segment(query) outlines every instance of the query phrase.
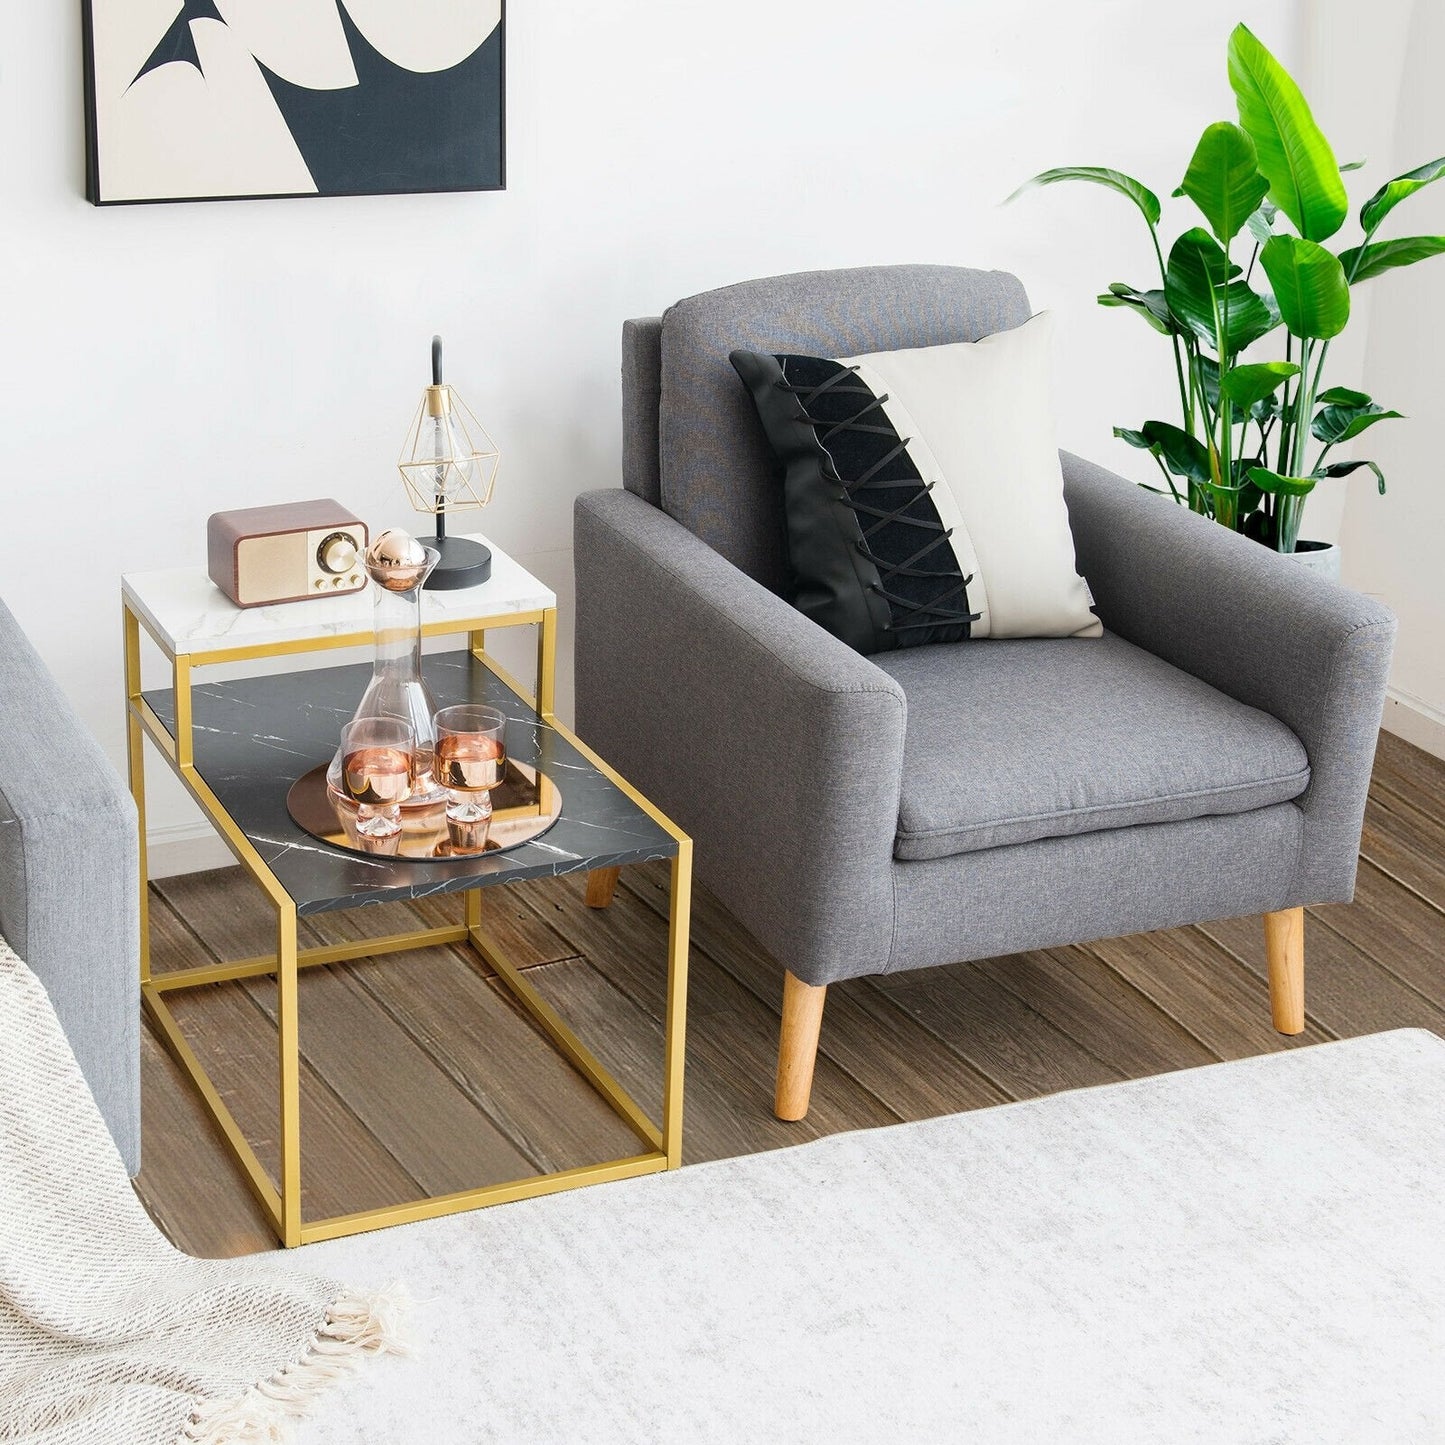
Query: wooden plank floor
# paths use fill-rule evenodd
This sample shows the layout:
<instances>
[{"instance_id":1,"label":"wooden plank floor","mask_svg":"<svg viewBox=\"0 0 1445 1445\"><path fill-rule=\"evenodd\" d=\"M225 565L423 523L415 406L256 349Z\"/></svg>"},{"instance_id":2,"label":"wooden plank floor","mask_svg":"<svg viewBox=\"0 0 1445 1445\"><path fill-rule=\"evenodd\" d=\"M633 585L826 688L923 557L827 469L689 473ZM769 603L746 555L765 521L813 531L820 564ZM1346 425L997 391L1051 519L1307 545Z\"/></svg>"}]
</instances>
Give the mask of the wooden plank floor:
<instances>
[{"instance_id":1,"label":"wooden plank floor","mask_svg":"<svg viewBox=\"0 0 1445 1445\"><path fill-rule=\"evenodd\" d=\"M1269 1027L1262 931L1254 918L841 984L830 988L811 1112L801 1124L779 1124L769 1110L781 971L706 891L698 889L693 916L685 1157L689 1163L785 1146L846 1129L888 1124L1396 1027L1417 1026L1445 1034L1445 763L1382 733L1366 823L1356 902L1311 909L1307 929L1308 1030L1292 1040ZM497 981L463 949L435 948L372 962L307 970L301 978L304 1209L308 1216L343 1212L611 1157L632 1147L634 1137L546 1046ZM611 909L587 910L578 876L486 892L489 928L644 1105L656 1111L660 1097L667 871L660 865L627 870ZM155 1219L179 1246L198 1255L225 1256L271 1248L274 1242L184 1077L148 1033L143 1054L144 1166L136 1188ZM171 997L188 1035L269 1168L276 1158L274 985L255 979ZM156 971L270 951L274 915L238 868L168 879L153 888L153 949ZM303 920L303 942L336 941L451 920L457 901L428 900Z\"/></svg>"}]
</instances>

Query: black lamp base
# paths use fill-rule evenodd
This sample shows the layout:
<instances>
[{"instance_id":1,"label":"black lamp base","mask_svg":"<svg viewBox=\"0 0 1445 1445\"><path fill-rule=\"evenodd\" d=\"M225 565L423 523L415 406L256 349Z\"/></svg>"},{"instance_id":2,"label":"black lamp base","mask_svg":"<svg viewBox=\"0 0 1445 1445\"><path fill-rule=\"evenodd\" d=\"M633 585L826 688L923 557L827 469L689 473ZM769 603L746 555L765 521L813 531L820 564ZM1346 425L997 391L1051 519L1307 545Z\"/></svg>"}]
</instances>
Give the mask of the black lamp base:
<instances>
[{"instance_id":1,"label":"black lamp base","mask_svg":"<svg viewBox=\"0 0 1445 1445\"><path fill-rule=\"evenodd\" d=\"M437 549L440 553L440 560L424 584L425 590L455 590L479 585L490 579L492 558L490 550L481 544L465 538L429 536L418 539L424 547Z\"/></svg>"}]
</instances>

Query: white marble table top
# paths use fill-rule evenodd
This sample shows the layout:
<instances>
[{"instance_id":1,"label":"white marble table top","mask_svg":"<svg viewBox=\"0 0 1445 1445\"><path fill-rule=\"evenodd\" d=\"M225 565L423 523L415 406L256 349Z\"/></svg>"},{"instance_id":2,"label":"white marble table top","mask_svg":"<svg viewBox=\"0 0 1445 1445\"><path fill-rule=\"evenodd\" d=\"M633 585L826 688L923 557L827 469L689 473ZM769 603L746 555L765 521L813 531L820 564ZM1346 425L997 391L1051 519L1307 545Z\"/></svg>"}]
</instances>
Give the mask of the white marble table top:
<instances>
[{"instance_id":1,"label":"white marble table top","mask_svg":"<svg viewBox=\"0 0 1445 1445\"><path fill-rule=\"evenodd\" d=\"M122 592L134 611L145 619L161 643L174 655L239 651L257 646L370 633L373 623L371 586L347 595L243 609L232 603L210 580L205 567L197 566L124 574ZM476 588L423 592L423 625L453 622L463 631L470 622L555 608L556 595L500 548L479 534L469 534L492 549L491 579Z\"/></svg>"}]
</instances>

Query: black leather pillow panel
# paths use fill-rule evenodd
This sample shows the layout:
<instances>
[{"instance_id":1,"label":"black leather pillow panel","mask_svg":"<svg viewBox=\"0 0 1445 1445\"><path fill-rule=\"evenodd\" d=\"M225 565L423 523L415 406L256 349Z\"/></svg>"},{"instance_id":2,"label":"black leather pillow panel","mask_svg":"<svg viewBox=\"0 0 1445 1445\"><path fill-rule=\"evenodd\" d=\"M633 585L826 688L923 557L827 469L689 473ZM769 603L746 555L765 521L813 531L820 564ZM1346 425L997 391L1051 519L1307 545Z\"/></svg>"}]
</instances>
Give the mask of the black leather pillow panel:
<instances>
[{"instance_id":1,"label":"black leather pillow panel","mask_svg":"<svg viewBox=\"0 0 1445 1445\"><path fill-rule=\"evenodd\" d=\"M966 591L971 578L963 577L927 485L873 391L850 367L825 358L735 350L729 359L751 394L764 430L782 468L792 604L864 655L925 643L960 641L968 637L972 620Z\"/></svg>"}]
</instances>

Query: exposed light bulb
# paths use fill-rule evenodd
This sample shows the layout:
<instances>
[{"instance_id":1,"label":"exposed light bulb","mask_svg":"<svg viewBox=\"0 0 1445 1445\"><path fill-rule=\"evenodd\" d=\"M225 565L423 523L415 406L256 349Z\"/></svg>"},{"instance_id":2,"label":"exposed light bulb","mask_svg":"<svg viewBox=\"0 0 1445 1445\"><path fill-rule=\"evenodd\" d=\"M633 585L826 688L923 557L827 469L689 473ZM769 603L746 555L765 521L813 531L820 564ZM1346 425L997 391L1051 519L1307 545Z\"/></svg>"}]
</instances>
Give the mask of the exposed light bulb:
<instances>
[{"instance_id":1,"label":"exposed light bulb","mask_svg":"<svg viewBox=\"0 0 1445 1445\"><path fill-rule=\"evenodd\" d=\"M429 387L419 447L420 455L435 459L432 471L432 491L438 499L452 500L476 483L477 459L467 438L457 425L449 387L440 384Z\"/></svg>"}]
</instances>

